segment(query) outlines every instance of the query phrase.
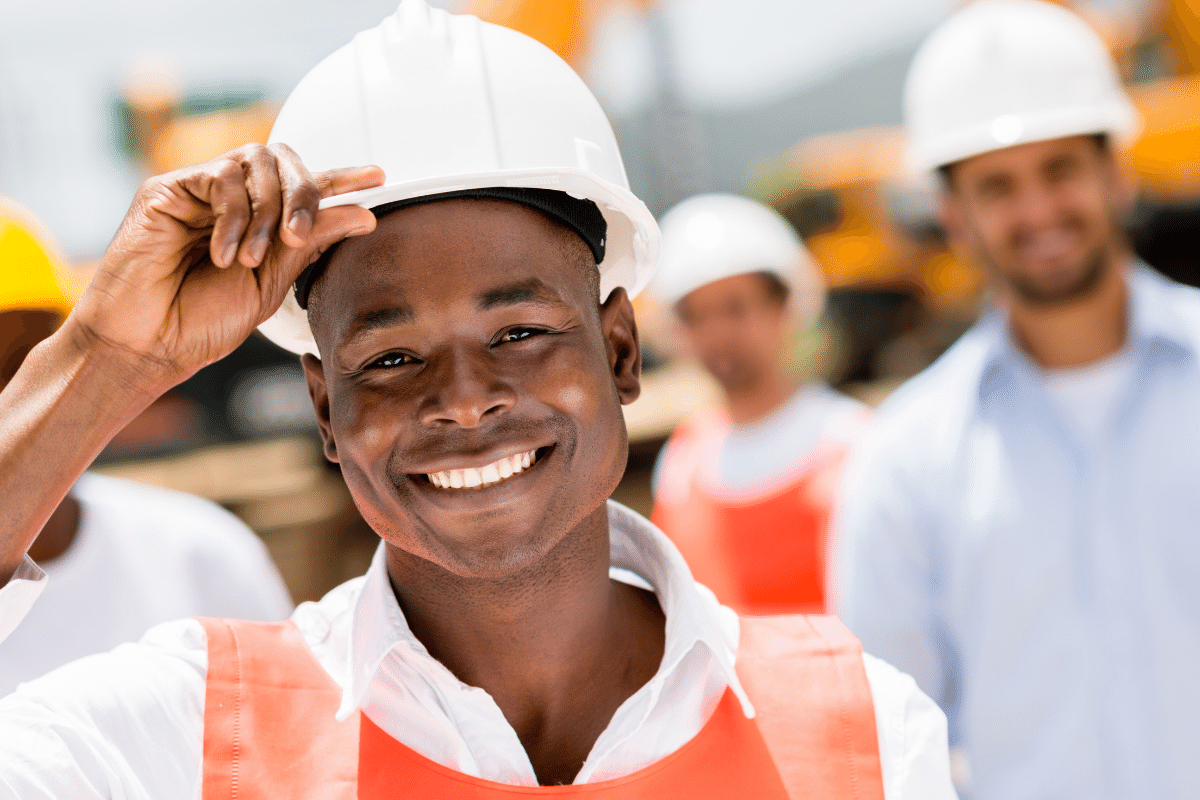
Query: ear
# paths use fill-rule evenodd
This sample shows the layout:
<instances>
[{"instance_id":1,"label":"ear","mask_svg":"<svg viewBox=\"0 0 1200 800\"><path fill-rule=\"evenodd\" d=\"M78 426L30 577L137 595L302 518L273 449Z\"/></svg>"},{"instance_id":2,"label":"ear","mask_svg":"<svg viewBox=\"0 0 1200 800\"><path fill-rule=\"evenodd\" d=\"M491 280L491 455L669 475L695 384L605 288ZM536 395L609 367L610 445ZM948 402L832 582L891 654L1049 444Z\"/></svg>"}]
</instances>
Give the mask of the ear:
<instances>
[{"instance_id":1,"label":"ear","mask_svg":"<svg viewBox=\"0 0 1200 800\"><path fill-rule=\"evenodd\" d=\"M1116 208L1122 219L1127 220L1132 213L1137 200L1138 190L1138 182L1132 166L1127 157L1120 157L1110 154L1109 158L1113 184L1113 194L1117 203Z\"/></svg>"},{"instance_id":2,"label":"ear","mask_svg":"<svg viewBox=\"0 0 1200 800\"><path fill-rule=\"evenodd\" d=\"M309 393L317 419L320 435L322 439L325 457L331 462L338 463L336 444L333 436L330 421L330 404L321 361L313 354L303 354L301 360Z\"/></svg>"},{"instance_id":3,"label":"ear","mask_svg":"<svg viewBox=\"0 0 1200 800\"><path fill-rule=\"evenodd\" d=\"M635 401L640 394L640 378L641 364L640 343L632 305L624 288L616 288L599 308L602 333L606 341L609 364L621 403L627 405Z\"/></svg>"},{"instance_id":4,"label":"ear","mask_svg":"<svg viewBox=\"0 0 1200 800\"><path fill-rule=\"evenodd\" d=\"M955 193L954 188L946 186L940 192L938 198L937 212L939 221L946 235L948 243L952 248L960 253L969 250L963 217L962 200Z\"/></svg>"}]
</instances>

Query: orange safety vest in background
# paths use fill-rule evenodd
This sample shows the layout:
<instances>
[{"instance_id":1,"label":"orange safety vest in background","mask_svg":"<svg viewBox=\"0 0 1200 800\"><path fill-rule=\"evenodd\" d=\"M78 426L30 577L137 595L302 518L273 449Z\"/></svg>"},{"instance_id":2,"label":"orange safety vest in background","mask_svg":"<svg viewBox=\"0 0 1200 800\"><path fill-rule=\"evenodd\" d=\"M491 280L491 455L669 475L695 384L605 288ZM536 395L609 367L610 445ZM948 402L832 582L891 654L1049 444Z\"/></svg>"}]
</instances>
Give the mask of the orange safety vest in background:
<instances>
[{"instance_id":1,"label":"orange safety vest in background","mask_svg":"<svg viewBox=\"0 0 1200 800\"><path fill-rule=\"evenodd\" d=\"M748 490L726 488L718 475L718 457L732 426L723 411L713 409L689 418L670 436L651 520L679 547L696 580L710 588L721 602L745 614L826 613L827 607L826 577L830 522L836 489L850 442L832 436L793 469L762 487Z\"/></svg>"},{"instance_id":2,"label":"orange safety vest in background","mask_svg":"<svg viewBox=\"0 0 1200 800\"><path fill-rule=\"evenodd\" d=\"M884 800L873 703L857 639L834 617L794 617L743 619L736 669L757 713L747 720L732 692L727 691L714 714L697 736L667 757L625 777L581 785L521 787L475 778L438 764L399 742L357 711L341 723L334 719L343 691L318 663L295 624L201 619L209 640L203 752L203 800L395 800L406 798L470 800L511 800L517 794L550 798L577 796L606 800L725 800L736 797L776 800Z\"/></svg>"}]
</instances>

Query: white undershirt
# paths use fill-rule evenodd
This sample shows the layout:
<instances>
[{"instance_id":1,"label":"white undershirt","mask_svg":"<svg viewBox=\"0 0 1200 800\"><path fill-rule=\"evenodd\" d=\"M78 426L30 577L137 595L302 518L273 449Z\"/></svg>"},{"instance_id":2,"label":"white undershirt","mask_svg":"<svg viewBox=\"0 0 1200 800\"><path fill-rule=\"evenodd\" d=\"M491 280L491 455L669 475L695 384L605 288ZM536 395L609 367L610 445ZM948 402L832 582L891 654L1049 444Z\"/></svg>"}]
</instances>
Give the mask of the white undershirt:
<instances>
[{"instance_id":1,"label":"white undershirt","mask_svg":"<svg viewBox=\"0 0 1200 800\"><path fill-rule=\"evenodd\" d=\"M863 428L861 421L865 420L866 408L862 403L839 393L822 384L810 384L800 388L780 407L764 417L747 424L732 425L718 457L717 470L723 484L732 489L750 489L768 484L808 460L821 444L833 438L853 439Z\"/></svg>"},{"instance_id":2,"label":"white undershirt","mask_svg":"<svg viewBox=\"0 0 1200 800\"><path fill-rule=\"evenodd\" d=\"M1129 348L1124 348L1113 355L1082 367L1041 371L1043 386L1052 403L1072 428L1088 443L1097 441L1104 435L1124 391L1132 380L1135 364Z\"/></svg>"}]
</instances>

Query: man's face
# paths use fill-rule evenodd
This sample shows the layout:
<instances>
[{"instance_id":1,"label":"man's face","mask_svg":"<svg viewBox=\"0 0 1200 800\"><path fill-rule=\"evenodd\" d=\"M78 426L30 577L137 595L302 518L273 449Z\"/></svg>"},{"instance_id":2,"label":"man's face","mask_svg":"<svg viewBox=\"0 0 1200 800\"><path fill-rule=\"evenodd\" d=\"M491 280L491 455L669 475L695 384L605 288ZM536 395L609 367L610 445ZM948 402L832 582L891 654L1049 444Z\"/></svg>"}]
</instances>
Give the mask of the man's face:
<instances>
[{"instance_id":1,"label":"man's face","mask_svg":"<svg viewBox=\"0 0 1200 800\"><path fill-rule=\"evenodd\" d=\"M677 308L688 341L695 355L727 392L736 392L752 386L779 363L786 346L788 322L785 300L770 291L765 276L758 274L741 274L715 281L693 290L680 301Z\"/></svg>"},{"instance_id":2,"label":"man's face","mask_svg":"<svg viewBox=\"0 0 1200 800\"><path fill-rule=\"evenodd\" d=\"M623 475L627 456L627 437L620 405L636 398L638 389L637 337L629 301L620 289L598 308L592 257L581 239L529 209L504 201L448 200L414 206L384 215L374 233L342 242L315 288L310 316L323 361L306 356L304 364L329 459L339 462L350 490L367 521L388 543L462 576L496 577L535 563L587 517L600 509Z\"/></svg>"},{"instance_id":3,"label":"man's face","mask_svg":"<svg viewBox=\"0 0 1200 800\"><path fill-rule=\"evenodd\" d=\"M1123 206L1123 186L1112 158L1093 136L1078 136L1025 144L972 157L953 165L944 210L948 229L954 237L995 274L1015 301L1034 306L1056 305L1088 295L1115 261L1112 257L1120 241L1119 217Z\"/></svg>"},{"instance_id":4,"label":"man's face","mask_svg":"<svg viewBox=\"0 0 1200 800\"><path fill-rule=\"evenodd\" d=\"M43 310L12 310L0 312L0 391L12 380L25 358L36 345L54 333L61 321L60 315L55 312Z\"/></svg>"}]
</instances>

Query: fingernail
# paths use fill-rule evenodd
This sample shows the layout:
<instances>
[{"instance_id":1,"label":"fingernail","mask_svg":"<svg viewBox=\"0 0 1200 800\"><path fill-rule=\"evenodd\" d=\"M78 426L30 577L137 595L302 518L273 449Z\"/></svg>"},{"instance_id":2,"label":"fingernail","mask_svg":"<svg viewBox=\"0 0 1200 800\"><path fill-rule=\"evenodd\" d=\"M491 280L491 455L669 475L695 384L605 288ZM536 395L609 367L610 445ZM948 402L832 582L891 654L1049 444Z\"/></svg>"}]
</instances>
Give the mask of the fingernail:
<instances>
[{"instance_id":1,"label":"fingernail","mask_svg":"<svg viewBox=\"0 0 1200 800\"><path fill-rule=\"evenodd\" d=\"M307 209L298 209L292 214L288 224L289 229L297 236L301 238L306 238L311 230L313 222L313 218L311 212Z\"/></svg>"},{"instance_id":2,"label":"fingernail","mask_svg":"<svg viewBox=\"0 0 1200 800\"><path fill-rule=\"evenodd\" d=\"M251 242L248 249L248 256L254 264L261 263L267 249L268 243L268 236L264 233L260 233Z\"/></svg>"},{"instance_id":3,"label":"fingernail","mask_svg":"<svg viewBox=\"0 0 1200 800\"><path fill-rule=\"evenodd\" d=\"M348 236L356 236L368 234L373 231L373 226L369 225L361 225L350 230L346 235Z\"/></svg>"},{"instance_id":4,"label":"fingernail","mask_svg":"<svg viewBox=\"0 0 1200 800\"><path fill-rule=\"evenodd\" d=\"M222 266L228 266L232 265L235 259L239 241L235 236L226 240L220 252Z\"/></svg>"}]
</instances>

